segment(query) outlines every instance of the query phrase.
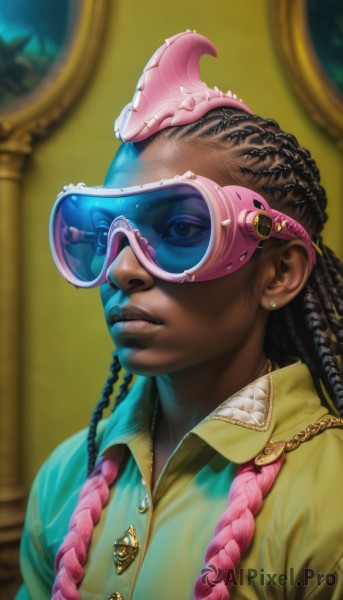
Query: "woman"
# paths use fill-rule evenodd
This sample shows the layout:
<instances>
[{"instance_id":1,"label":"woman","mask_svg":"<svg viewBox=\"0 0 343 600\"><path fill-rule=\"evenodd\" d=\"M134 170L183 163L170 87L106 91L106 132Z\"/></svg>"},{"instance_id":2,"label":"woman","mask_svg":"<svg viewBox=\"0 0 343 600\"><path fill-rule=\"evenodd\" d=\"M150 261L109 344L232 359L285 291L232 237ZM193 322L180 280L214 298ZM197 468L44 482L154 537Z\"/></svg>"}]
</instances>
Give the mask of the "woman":
<instances>
[{"instance_id":1,"label":"woman","mask_svg":"<svg viewBox=\"0 0 343 600\"><path fill-rule=\"evenodd\" d=\"M309 153L273 121L256 116L232 94L209 88L199 79L198 62L203 52L216 53L211 43L192 31L168 39L149 61L133 99L116 122L116 131L123 143L110 168L103 188L67 187L59 197L51 221L52 252L58 267L66 279L79 287L100 286L105 319L116 348L109 378L88 428L60 446L43 467L32 489L22 547L22 567L25 583L17 598L49 598L53 584L53 598L167 599L176 598L340 598L342 594L341 571L341 491L331 473L341 468L342 420L335 415L343 405L343 384L339 361L342 355L342 264L322 242L321 232L326 219L326 195L319 182L319 172ZM121 367L127 370L111 418L100 421ZM128 392L133 373L140 376ZM88 447L88 480L84 457Z\"/></svg>"}]
</instances>

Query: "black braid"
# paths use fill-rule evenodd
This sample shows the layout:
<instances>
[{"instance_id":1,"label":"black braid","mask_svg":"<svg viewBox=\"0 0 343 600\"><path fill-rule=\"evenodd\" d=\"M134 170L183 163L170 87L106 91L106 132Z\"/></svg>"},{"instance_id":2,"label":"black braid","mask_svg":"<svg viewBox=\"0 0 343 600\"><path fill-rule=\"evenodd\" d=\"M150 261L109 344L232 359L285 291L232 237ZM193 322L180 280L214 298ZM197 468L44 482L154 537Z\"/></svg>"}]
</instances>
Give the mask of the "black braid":
<instances>
[{"instance_id":1,"label":"black braid","mask_svg":"<svg viewBox=\"0 0 343 600\"><path fill-rule=\"evenodd\" d=\"M88 459L88 475L90 474L94 467L98 452L96 441L97 426L103 414L104 409L108 407L115 383L117 382L121 368L119 360L115 352L112 355L112 361L110 367L111 374L107 379L102 391L101 397L94 409L91 418L89 426L87 439ZM124 398L128 391L128 386L132 378L132 374L125 374L123 382L120 387L118 396L116 400L115 405Z\"/></svg>"},{"instance_id":2,"label":"black braid","mask_svg":"<svg viewBox=\"0 0 343 600\"><path fill-rule=\"evenodd\" d=\"M133 374L129 373L126 373L123 378L123 381L120 386L119 389L118 395L117 395L113 406L112 413L118 405L124 400L127 395L129 387L130 384L133 378Z\"/></svg>"},{"instance_id":3,"label":"black braid","mask_svg":"<svg viewBox=\"0 0 343 600\"><path fill-rule=\"evenodd\" d=\"M212 110L196 122L186 126L169 128L160 132L155 136L177 139L185 137L209 138L232 151L228 153L227 173L230 183L242 184L242 174L247 186L265 196L269 204L301 222L319 247L322 255L317 257L317 261L308 282L299 296L282 309L271 313L266 331L266 352L282 366L288 364L296 357L306 363L312 375L315 386L323 402L325 401L319 379L325 387L326 392L343 416L343 377L342 373L343 345L342 317L343 313L343 264L333 252L322 243L321 233L328 217L326 213L327 199L325 191L321 185L318 167L307 149L300 147L296 138L291 134L282 131L275 121L228 108Z\"/></svg>"},{"instance_id":4,"label":"black braid","mask_svg":"<svg viewBox=\"0 0 343 600\"><path fill-rule=\"evenodd\" d=\"M332 388L336 397L337 406L341 411L343 408L343 390L341 384L342 376L337 361L334 343L327 334L328 321L326 317L316 293L309 283L304 298L305 315L307 328L312 334L317 354L320 359L318 366L320 375L326 387Z\"/></svg>"}]
</instances>

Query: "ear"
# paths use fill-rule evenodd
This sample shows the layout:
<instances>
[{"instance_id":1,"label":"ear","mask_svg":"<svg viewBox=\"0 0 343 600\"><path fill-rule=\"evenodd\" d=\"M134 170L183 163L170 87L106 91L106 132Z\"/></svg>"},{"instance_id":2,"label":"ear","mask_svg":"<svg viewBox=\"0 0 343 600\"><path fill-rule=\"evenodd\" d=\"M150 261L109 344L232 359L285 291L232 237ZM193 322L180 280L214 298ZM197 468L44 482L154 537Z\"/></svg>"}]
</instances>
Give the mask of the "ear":
<instances>
[{"instance_id":1,"label":"ear","mask_svg":"<svg viewBox=\"0 0 343 600\"><path fill-rule=\"evenodd\" d=\"M268 266L265 284L260 301L263 308L268 311L278 309L286 305L298 295L306 283L310 272L310 258L305 244L299 240L294 240L281 245L274 245L269 248L267 258Z\"/></svg>"}]
</instances>

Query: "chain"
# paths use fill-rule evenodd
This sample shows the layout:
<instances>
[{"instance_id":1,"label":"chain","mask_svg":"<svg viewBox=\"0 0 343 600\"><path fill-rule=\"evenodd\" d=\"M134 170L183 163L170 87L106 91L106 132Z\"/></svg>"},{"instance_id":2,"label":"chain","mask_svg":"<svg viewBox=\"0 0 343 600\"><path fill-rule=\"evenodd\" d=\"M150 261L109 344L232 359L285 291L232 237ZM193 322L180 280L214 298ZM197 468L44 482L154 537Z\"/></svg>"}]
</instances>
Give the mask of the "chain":
<instances>
[{"instance_id":1,"label":"chain","mask_svg":"<svg viewBox=\"0 0 343 600\"><path fill-rule=\"evenodd\" d=\"M293 437L290 441L286 442L284 450L285 452L289 452L295 449L302 443L315 436L325 430L330 428L339 427L343 427L343 418L333 417L332 418L324 419L317 422L309 425L305 430L297 433Z\"/></svg>"},{"instance_id":2,"label":"chain","mask_svg":"<svg viewBox=\"0 0 343 600\"><path fill-rule=\"evenodd\" d=\"M320 420L309 425L306 429L295 434L288 442L282 441L271 442L267 444L261 452L255 457L254 462L256 466L260 467L273 462L279 458L282 453L291 451L299 447L300 444L310 439L325 430L336 427L343 427L343 418L337 417L332 417Z\"/></svg>"}]
</instances>

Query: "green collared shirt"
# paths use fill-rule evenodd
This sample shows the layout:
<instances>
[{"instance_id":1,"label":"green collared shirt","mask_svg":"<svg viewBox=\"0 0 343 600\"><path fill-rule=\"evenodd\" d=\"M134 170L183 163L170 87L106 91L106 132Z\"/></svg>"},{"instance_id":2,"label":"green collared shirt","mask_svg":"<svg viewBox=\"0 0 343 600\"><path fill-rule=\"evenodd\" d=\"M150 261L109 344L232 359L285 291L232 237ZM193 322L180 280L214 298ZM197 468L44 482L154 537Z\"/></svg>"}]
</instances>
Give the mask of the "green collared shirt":
<instances>
[{"instance_id":1,"label":"green collared shirt","mask_svg":"<svg viewBox=\"0 0 343 600\"><path fill-rule=\"evenodd\" d=\"M152 380L139 378L128 396L108 420L102 421L99 427L98 442L101 455L118 444L128 448L119 478L111 488L110 498L93 533L83 580L79 588L82 600L105 600L109 597L126 600L192 600L195 581L204 567L204 557L218 521L227 506L228 493L238 465L253 459L269 441L287 440L328 413L320 403L307 368L302 363L296 363L257 380L224 402L184 437L166 464L153 491L149 487L151 463L150 426L154 393ZM285 599L330 598L337 600L343 597L342 570L343 528L342 521L343 491L341 483L343 430L334 429L323 432L287 454L278 478L267 496L257 517L254 538L242 560L231 595L234 600L279 598ZM21 565L25 583L17 595L17 600L48 600L51 596L56 553L67 531L70 518L86 475L86 432L82 431L59 446L42 467L31 491L21 549ZM112 545L126 534L133 525L139 548L134 559L121 574L117 574ZM215 580L215 574L211 571L207 580ZM232 579L232 573L223 573L224 578Z\"/></svg>"}]
</instances>

